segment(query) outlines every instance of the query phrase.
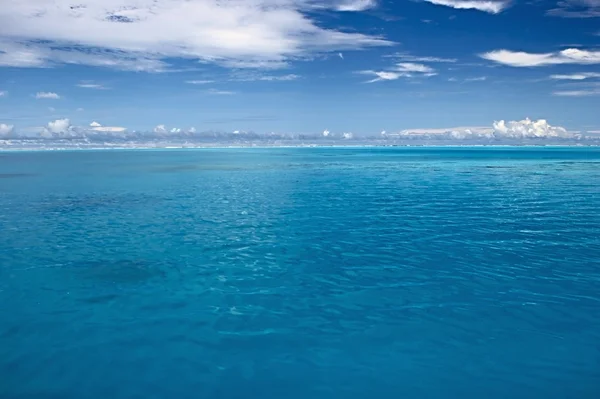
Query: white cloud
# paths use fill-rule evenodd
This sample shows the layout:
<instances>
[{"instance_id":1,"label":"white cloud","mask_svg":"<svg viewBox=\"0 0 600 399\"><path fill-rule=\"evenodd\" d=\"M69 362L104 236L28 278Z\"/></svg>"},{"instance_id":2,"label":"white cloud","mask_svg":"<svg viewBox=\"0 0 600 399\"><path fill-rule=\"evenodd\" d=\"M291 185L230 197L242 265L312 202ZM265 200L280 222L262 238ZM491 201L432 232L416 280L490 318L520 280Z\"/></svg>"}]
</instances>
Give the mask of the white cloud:
<instances>
[{"instance_id":1,"label":"white cloud","mask_svg":"<svg viewBox=\"0 0 600 399\"><path fill-rule=\"evenodd\" d=\"M154 133L162 134L167 133L167 130L165 126L165 125L160 124L162 125L157 125L153 130Z\"/></svg>"},{"instance_id":2,"label":"white cloud","mask_svg":"<svg viewBox=\"0 0 600 399\"><path fill-rule=\"evenodd\" d=\"M572 97L581 97L596 96L600 96L600 87L590 87L592 88L587 88L575 90L568 90L556 91L552 93L557 96Z\"/></svg>"},{"instance_id":3,"label":"white cloud","mask_svg":"<svg viewBox=\"0 0 600 399\"><path fill-rule=\"evenodd\" d=\"M330 131L328 130L324 130L322 134L324 137L328 137L330 135Z\"/></svg>"},{"instance_id":4,"label":"white cloud","mask_svg":"<svg viewBox=\"0 0 600 399\"><path fill-rule=\"evenodd\" d=\"M90 122L90 127L94 128L95 127L99 127L103 126L99 123L95 121L94 120L91 124Z\"/></svg>"},{"instance_id":5,"label":"white cloud","mask_svg":"<svg viewBox=\"0 0 600 399\"><path fill-rule=\"evenodd\" d=\"M101 90L105 90L108 88L104 86L104 85L92 82L86 81L88 82L79 82L81 83L77 84L77 87L91 89Z\"/></svg>"},{"instance_id":6,"label":"white cloud","mask_svg":"<svg viewBox=\"0 0 600 399\"><path fill-rule=\"evenodd\" d=\"M422 62L443 63L453 63L457 62L457 59L451 58L447 58L427 56L418 56L412 55L408 53L393 53L395 54L386 55L385 58L393 58L397 59L401 61L412 62Z\"/></svg>"},{"instance_id":7,"label":"white cloud","mask_svg":"<svg viewBox=\"0 0 600 399\"><path fill-rule=\"evenodd\" d=\"M456 9L472 9L481 11L492 14L497 14L501 12L509 6L509 1L481 0L423 0L436 5L447 6Z\"/></svg>"},{"instance_id":8,"label":"white cloud","mask_svg":"<svg viewBox=\"0 0 600 399\"><path fill-rule=\"evenodd\" d=\"M354 134L350 132L346 132L342 134L343 139L352 139L354 136Z\"/></svg>"},{"instance_id":9,"label":"white cloud","mask_svg":"<svg viewBox=\"0 0 600 399\"><path fill-rule=\"evenodd\" d=\"M412 72L428 74L429 73L434 73L434 69L430 67L423 64L403 62L404 63L401 63L397 64L396 70L403 72L411 73Z\"/></svg>"},{"instance_id":10,"label":"white cloud","mask_svg":"<svg viewBox=\"0 0 600 399\"><path fill-rule=\"evenodd\" d=\"M36 99L60 99L61 97L57 93L51 92L37 92L35 96Z\"/></svg>"},{"instance_id":11,"label":"white cloud","mask_svg":"<svg viewBox=\"0 0 600 399\"><path fill-rule=\"evenodd\" d=\"M343 53L339 52L341 53L338 53L338 57L343 60L344 60L344 56Z\"/></svg>"},{"instance_id":12,"label":"white cloud","mask_svg":"<svg viewBox=\"0 0 600 399\"><path fill-rule=\"evenodd\" d=\"M215 82L212 80L189 80L184 83L196 85L203 85L213 83Z\"/></svg>"},{"instance_id":13,"label":"white cloud","mask_svg":"<svg viewBox=\"0 0 600 399\"><path fill-rule=\"evenodd\" d=\"M13 125L9 125L2 123L0 123L0 137L10 135L14 131L14 127Z\"/></svg>"},{"instance_id":14,"label":"white cloud","mask_svg":"<svg viewBox=\"0 0 600 399\"><path fill-rule=\"evenodd\" d=\"M224 90L213 89L208 89L210 90L206 90L205 93L213 95L233 95L237 92Z\"/></svg>"},{"instance_id":15,"label":"white cloud","mask_svg":"<svg viewBox=\"0 0 600 399\"><path fill-rule=\"evenodd\" d=\"M93 127L89 130L95 131L93 132L113 133L122 133L128 130L124 127L101 126L95 126L97 127Z\"/></svg>"},{"instance_id":16,"label":"white cloud","mask_svg":"<svg viewBox=\"0 0 600 399\"><path fill-rule=\"evenodd\" d=\"M170 133L174 133L174 134L182 132L181 131L181 129L179 128L172 128L170 131Z\"/></svg>"},{"instance_id":17,"label":"white cloud","mask_svg":"<svg viewBox=\"0 0 600 399\"><path fill-rule=\"evenodd\" d=\"M590 72L583 72L585 73L565 74L560 74L552 75L551 74L550 79L559 80L583 80L587 79L600 78L600 73Z\"/></svg>"},{"instance_id":18,"label":"white cloud","mask_svg":"<svg viewBox=\"0 0 600 399\"><path fill-rule=\"evenodd\" d=\"M485 76L482 76L478 77L468 78L464 79L464 82L471 82L486 81L487 79L487 77Z\"/></svg>"},{"instance_id":19,"label":"white cloud","mask_svg":"<svg viewBox=\"0 0 600 399\"><path fill-rule=\"evenodd\" d=\"M71 133L74 133L71 128L70 120L65 118L66 119L58 119L54 121L49 122L43 129L40 136L47 138L54 137L64 137L74 135Z\"/></svg>"},{"instance_id":20,"label":"white cloud","mask_svg":"<svg viewBox=\"0 0 600 399\"><path fill-rule=\"evenodd\" d=\"M503 137L522 138L562 137L567 137L571 135L565 128L561 127L552 126L545 120L541 119L536 121L532 121L528 118L524 119L526 120L505 122L504 120L497 121L493 123L494 133Z\"/></svg>"},{"instance_id":21,"label":"white cloud","mask_svg":"<svg viewBox=\"0 0 600 399\"><path fill-rule=\"evenodd\" d=\"M196 128L194 127L190 127L188 130L188 132L194 134L192 133L196 133Z\"/></svg>"},{"instance_id":22,"label":"white cloud","mask_svg":"<svg viewBox=\"0 0 600 399\"><path fill-rule=\"evenodd\" d=\"M277 68L285 66L291 60L307 58L317 53L346 50L357 50L375 46L384 46L393 44L382 37L320 27L310 12L317 7L340 11L361 11L376 6L375 1L359 0L318 2L310 0L167 0L161 1L147 0L5 0L0 8L0 24L3 38L0 42L0 66L33 67L49 67L59 64L80 64L136 71L159 72L171 69L165 60L172 58L181 58L235 67Z\"/></svg>"},{"instance_id":23,"label":"white cloud","mask_svg":"<svg viewBox=\"0 0 600 399\"><path fill-rule=\"evenodd\" d=\"M4 97L8 96L8 92L6 91L0 91L0 97Z\"/></svg>"},{"instance_id":24,"label":"white cloud","mask_svg":"<svg viewBox=\"0 0 600 399\"><path fill-rule=\"evenodd\" d=\"M422 77L428 77L436 75L435 69L423 64L403 62L398 64L386 71L377 71L371 70L361 71L358 73L375 76L375 78L366 82L369 83L396 80L402 77L409 78L421 76Z\"/></svg>"},{"instance_id":25,"label":"white cloud","mask_svg":"<svg viewBox=\"0 0 600 399\"><path fill-rule=\"evenodd\" d=\"M569 48L559 52L547 53L530 53L519 51L512 51L503 49L489 52L480 55L482 58L506 65L517 67L533 67L563 64L600 64L600 51L584 50L573 48Z\"/></svg>"},{"instance_id":26,"label":"white cloud","mask_svg":"<svg viewBox=\"0 0 600 399\"><path fill-rule=\"evenodd\" d=\"M239 74L229 80L236 81L291 81L296 80L300 78L300 76L295 74L277 75L268 75L252 74L245 73Z\"/></svg>"},{"instance_id":27,"label":"white cloud","mask_svg":"<svg viewBox=\"0 0 600 399\"><path fill-rule=\"evenodd\" d=\"M338 0L335 4L335 9L338 11L354 12L363 11L373 8L377 6L376 0Z\"/></svg>"},{"instance_id":28,"label":"white cloud","mask_svg":"<svg viewBox=\"0 0 600 399\"><path fill-rule=\"evenodd\" d=\"M557 2L557 7L548 11L547 14L549 15L567 18L589 18L600 17L600 0L565 0Z\"/></svg>"},{"instance_id":29,"label":"white cloud","mask_svg":"<svg viewBox=\"0 0 600 399\"><path fill-rule=\"evenodd\" d=\"M53 107L48 107L48 109L50 112L54 112L57 110Z\"/></svg>"}]
</instances>

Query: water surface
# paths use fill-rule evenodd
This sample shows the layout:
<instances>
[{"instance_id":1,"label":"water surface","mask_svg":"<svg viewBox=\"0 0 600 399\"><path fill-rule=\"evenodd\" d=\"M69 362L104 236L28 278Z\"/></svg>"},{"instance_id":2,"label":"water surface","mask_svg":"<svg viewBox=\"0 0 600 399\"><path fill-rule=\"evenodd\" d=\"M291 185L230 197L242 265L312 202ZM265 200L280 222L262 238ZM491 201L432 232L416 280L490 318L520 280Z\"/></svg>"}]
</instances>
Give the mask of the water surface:
<instances>
[{"instance_id":1,"label":"water surface","mask_svg":"<svg viewBox=\"0 0 600 399\"><path fill-rule=\"evenodd\" d=\"M600 391L600 150L591 148L450 148L340 149L229 149L149 151L9 152L0 157L0 397L5 398L393 398L597 398Z\"/></svg>"}]
</instances>

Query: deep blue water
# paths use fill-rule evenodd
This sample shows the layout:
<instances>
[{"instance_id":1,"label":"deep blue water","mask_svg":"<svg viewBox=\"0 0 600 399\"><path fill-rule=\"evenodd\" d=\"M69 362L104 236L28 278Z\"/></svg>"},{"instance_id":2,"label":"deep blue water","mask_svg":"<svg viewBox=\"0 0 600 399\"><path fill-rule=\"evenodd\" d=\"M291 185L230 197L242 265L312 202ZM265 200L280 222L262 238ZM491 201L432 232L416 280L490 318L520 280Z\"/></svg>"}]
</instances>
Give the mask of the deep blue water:
<instances>
[{"instance_id":1,"label":"deep blue water","mask_svg":"<svg viewBox=\"0 0 600 399\"><path fill-rule=\"evenodd\" d=\"M600 148L507 148L499 149L415 148L411 149L272 149L0 153L0 398L287 398L335 399L374 398L600 398Z\"/></svg>"}]
</instances>

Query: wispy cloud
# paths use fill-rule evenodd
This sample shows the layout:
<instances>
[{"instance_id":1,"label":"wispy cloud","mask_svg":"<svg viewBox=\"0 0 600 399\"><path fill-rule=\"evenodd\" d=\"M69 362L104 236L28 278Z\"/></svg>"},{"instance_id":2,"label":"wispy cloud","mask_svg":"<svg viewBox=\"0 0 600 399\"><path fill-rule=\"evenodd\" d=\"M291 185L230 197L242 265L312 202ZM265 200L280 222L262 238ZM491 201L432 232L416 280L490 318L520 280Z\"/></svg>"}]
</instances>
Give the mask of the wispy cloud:
<instances>
[{"instance_id":1,"label":"wispy cloud","mask_svg":"<svg viewBox=\"0 0 600 399\"><path fill-rule=\"evenodd\" d=\"M230 79L232 81L265 81L269 82L280 81L291 81L296 80L300 78L300 76L295 74L275 75L266 75L247 73L243 73L235 76Z\"/></svg>"},{"instance_id":2,"label":"wispy cloud","mask_svg":"<svg viewBox=\"0 0 600 399\"><path fill-rule=\"evenodd\" d=\"M336 0L333 4L333 8L338 11L349 12L358 12L363 11L374 8L378 5L376 0Z\"/></svg>"},{"instance_id":3,"label":"wispy cloud","mask_svg":"<svg viewBox=\"0 0 600 399\"><path fill-rule=\"evenodd\" d=\"M304 0L245 0L231 1L209 0L174 0L158 2L154 0L80 0L76 2L35 1L34 5L26 1L10 1L0 7L0 24L4 38L0 43L0 66L25 67L50 67L60 64L90 65L131 71L162 72L170 70L169 59L182 58L237 68L277 68L286 66L290 60L310 58L319 53L362 49L375 46L387 46L393 43L380 36L321 27L312 14L317 2ZM378 2L371 0L332 0L318 6L333 11L358 12L375 7Z\"/></svg>"},{"instance_id":4,"label":"wispy cloud","mask_svg":"<svg viewBox=\"0 0 600 399\"><path fill-rule=\"evenodd\" d=\"M513 51L502 49L480 54L480 57L492 61L502 64L515 67L535 67L551 65L566 64L596 64L600 63L600 51L588 50L584 50L573 48L569 48L559 52L545 53L529 53L521 51Z\"/></svg>"},{"instance_id":5,"label":"wispy cloud","mask_svg":"<svg viewBox=\"0 0 600 399\"><path fill-rule=\"evenodd\" d=\"M386 58L392 58L396 59L400 61L413 62L421 62L442 63L454 63L458 60L454 58L447 58L427 56L420 56L412 55L408 53L398 52L400 53L396 53L384 56Z\"/></svg>"},{"instance_id":6,"label":"wispy cloud","mask_svg":"<svg viewBox=\"0 0 600 399\"><path fill-rule=\"evenodd\" d=\"M548 15L566 18L591 18L600 17L600 0L566 0L557 2L557 7L547 11Z\"/></svg>"},{"instance_id":7,"label":"wispy cloud","mask_svg":"<svg viewBox=\"0 0 600 399\"><path fill-rule=\"evenodd\" d=\"M39 92L35 94L35 98L38 99L59 99L62 97L56 93L52 92Z\"/></svg>"},{"instance_id":8,"label":"wispy cloud","mask_svg":"<svg viewBox=\"0 0 600 399\"><path fill-rule=\"evenodd\" d=\"M487 77L485 76L479 76L481 77L476 77L468 78L464 79L464 82L477 82L486 81L487 79Z\"/></svg>"},{"instance_id":9,"label":"wispy cloud","mask_svg":"<svg viewBox=\"0 0 600 399\"><path fill-rule=\"evenodd\" d=\"M423 0L436 5L447 6L456 9L470 9L477 10L488 13L493 14L497 14L501 12L508 7L509 7L510 3L509 1L483 0Z\"/></svg>"},{"instance_id":10,"label":"wispy cloud","mask_svg":"<svg viewBox=\"0 0 600 399\"><path fill-rule=\"evenodd\" d=\"M600 96L600 84L589 83L584 85L580 84L574 84L569 87L577 87L573 89L561 90L554 91L553 94L556 96L579 97Z\"/></svg>"},{"instance_id":11,"label":"wispy cloud","mask_svg":"<svg viewBox=\"0 0 600 399\"><path fill-rule=\"evenodd\" d=\"M396 80L402 78L425 77L433 76L437 74L434 69L426 65L417 63L399 63L385 71L366 70L358 72L361 74L375 76L375 78L366 82L367 83L373 83L383 81L387 81Z\"/></svg>"},{"instance_id":12,"label":"wispy cloud","mask_svg":"<svg viewBox=\"0 0 600 399\"><path fill-rule=\"evenodd\" d=\"M4 97L8 96L8 91L0 91L0 97Z\"/></svg>"},{"instance_id":13,"label":"wispy cloud","mask_svg":"<svg viewBox=\"0 0 600 399\"><path fill-rule=\"evenodd\" d=\"M237 92L224 90L214 89L209 89L204 92L211 95L232 95L237 94Z\"/></svg>"},{"instance_id":14,"label":"wispy cloud","mask_svg":"<svg viewBox=\"0 0 600 399\"><path fill-rule=\"evenodd\" d=\"M83 81L79 83L78 82L77 87L81 88L92 89L100 90L104 90L108 89L107 87L101 84L92 82L93 81Z\"/></svg>"},{"instance_id":15,"label":"wispy cloud","mask_svg":"<svg viewBox=\"0 0 600 399\"><path fill-rule=\"evenodd\" d=\"M195 85L202 85L214 83L214 80L189 80L184 83Z\"/></svg>"},{"instance_id":16,"label":"wispy cloud","mask_svg":"<svg viewBox=\"0 0 600 399\"><path fill-rule=\"evenodd\" d=\"M600 78L600 73L592 72L582 72L584 73L564 74L560 74L550 75L550 79L559 80L570 80L579 81L589 79Z\"/></svg>"}]
</instances>

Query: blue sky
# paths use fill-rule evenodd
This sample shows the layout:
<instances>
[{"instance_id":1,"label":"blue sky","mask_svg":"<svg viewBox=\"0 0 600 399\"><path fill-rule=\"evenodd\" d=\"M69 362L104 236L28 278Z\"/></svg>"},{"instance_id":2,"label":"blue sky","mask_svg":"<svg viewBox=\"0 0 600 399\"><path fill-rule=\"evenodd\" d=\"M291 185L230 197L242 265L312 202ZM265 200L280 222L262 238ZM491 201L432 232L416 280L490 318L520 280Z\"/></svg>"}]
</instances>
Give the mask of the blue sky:
<instances>
[{"instance_id":1,"label":"blue sky","mask_svg":"<svg viewBox=\"0 0 600 399\"><path fill-rule=\"evenodd\" d=\"M347 131L359 134L417 128L446 128L460 126L490 126L496 120L547 119L549 123L572 130L600 131L600 0L528 1L398 0L3 0L0 16L0 124L15 131L34 132L54 120L68 119L71 126L87 126L95 120L104 126L150 131L163 124L165 129L238 130L293 132Z\"/></svg>"}]
</instances>

